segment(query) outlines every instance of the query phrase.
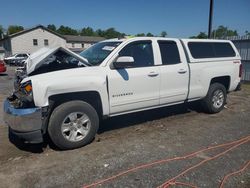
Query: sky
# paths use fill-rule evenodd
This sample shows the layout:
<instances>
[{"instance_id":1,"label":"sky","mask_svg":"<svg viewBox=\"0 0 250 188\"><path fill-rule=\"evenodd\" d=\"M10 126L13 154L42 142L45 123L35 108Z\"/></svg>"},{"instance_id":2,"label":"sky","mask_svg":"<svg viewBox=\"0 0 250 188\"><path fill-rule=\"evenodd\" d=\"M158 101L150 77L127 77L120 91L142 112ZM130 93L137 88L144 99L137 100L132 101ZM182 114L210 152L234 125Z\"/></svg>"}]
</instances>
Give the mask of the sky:
<instances>
[{"instance_id":1,"label":"sky","mask_svg":"<svg viewBox=\"0 0 250 188\"><path fill-rule=\"evenodd\" d=\"M162 31L166 31L169 37L189 37L197 34L202 31L207 33L208 24L209 6L210 0L122 0L124 1L116 0L56 0L0 0L1 11L0 12L0 25L6 28L10 25L21 25L28 28L41 24L43 25L54 24L58 27L64 25L77 29L89 26L95 29L106 29L112 27L121 32L132 35L139 33L145 33L150 32L158 36ZM213 29L221 25L229 27L230 29L237 30L240 35L243 35L246 30L250 31L250 0L214 0Z\"/></svg>"}]
</instances>

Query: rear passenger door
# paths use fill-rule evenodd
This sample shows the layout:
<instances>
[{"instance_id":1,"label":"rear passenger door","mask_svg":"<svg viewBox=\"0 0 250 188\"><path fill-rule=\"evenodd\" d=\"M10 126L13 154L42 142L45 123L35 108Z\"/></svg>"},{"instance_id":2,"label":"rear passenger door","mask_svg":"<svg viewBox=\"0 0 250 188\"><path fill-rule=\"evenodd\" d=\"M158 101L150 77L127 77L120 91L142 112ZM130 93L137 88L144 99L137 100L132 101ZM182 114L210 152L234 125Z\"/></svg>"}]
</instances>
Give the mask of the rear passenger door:
<instances>
[{"instance_id":1,"label":"rear passenger door","mask_svg":"<svg viewBox=\"0 0 250 188\"><path fill-rule=\"evenodd\" d=\"M160 51L162 65L160 65L160 72L161 76L160 87L160 105L165 104L179 102L184 101L187 97L188 93L189 75L189 70L186 58L181 44L179 40L159 40L158 43Z\"/></svg>"}]
</instances>

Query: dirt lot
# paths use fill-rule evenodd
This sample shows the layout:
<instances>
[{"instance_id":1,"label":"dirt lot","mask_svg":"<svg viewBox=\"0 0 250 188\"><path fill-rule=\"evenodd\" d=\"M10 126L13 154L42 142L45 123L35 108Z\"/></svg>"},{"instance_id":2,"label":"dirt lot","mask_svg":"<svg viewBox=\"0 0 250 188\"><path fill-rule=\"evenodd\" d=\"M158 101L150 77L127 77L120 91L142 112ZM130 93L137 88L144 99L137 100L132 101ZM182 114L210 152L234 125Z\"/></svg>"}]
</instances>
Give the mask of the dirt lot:
<instances>
[{"instance_id":1,"label":"dirt lot","mask_svg":"<svg viewBox=\"0 0 250 188\"><path fill-rule=\"evenodd\" d=\"M58 151L46 145L25 145L15 140L11 142L8 137L8 130L3 121L2 114L2 106L0 110L0 187L82 187L110 177L142 164L149 164L157 160L157 164L145 166L102 183L96 187L158 187L168 180L176 176L188 168L201 162L201 165L191 169L175 180L179 182L188 183L200 187L219 187L221 181L225 175L238 170L250 160L250 141L241 142L237 145L229 145L198 153L191 157L167 162L158 160L182 156L207 147L238 140L250 135L250 85L244 85L242 91L229 94L227 107L220 114L210 115L199 112L195 104L187 106L182 105L126 115L102 121L99 133L94 141L86 147L70 151ZM245 171L228 178L224 187L250 187L250 166ZM12 89L14 69L9 67L7 75L0 75L0 106ZM235 146L229 151L223 153L216 158L212 158L230 147ZM169 187L183 187L177 184Z\"/></svg>"}]
</instances>

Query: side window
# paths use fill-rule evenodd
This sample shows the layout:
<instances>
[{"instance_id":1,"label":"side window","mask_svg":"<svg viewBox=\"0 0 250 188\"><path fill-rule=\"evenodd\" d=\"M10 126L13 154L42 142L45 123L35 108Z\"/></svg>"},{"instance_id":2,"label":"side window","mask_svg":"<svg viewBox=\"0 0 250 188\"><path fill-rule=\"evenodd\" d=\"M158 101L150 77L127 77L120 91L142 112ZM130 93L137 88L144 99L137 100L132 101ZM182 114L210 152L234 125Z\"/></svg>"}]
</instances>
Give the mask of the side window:
<instances>
[{"instance_id":1,"label":"side window","mask_svg":"<svg viewBox=\"0 0 250 188\"><path fill-rule=\"evenodd\" d=\"M163 66L164 65L170 65L177 64L181 62L180 60L180 56L178 48L176 42L172 41L158 41L158 42L160 49L162 61Z\"/></svg>"},{"instance_id":2,"label":"side window","mask_svg":"<svg viewBox=\"0 0 250 188\"><path fill-rule=\"evenodd\" d=\"M153 66L154 64L153 52L152 47L152 42L150 41L139 41L137 42L133 42L129 44L122 49L119 54L120 58L122 56L130 56L134 58L134 67L142 67Z\"/></svg>"},{"instance_id":3,"label":"side window","mask_svg":"<svg viewBox=\"0 0 250 188\"><path fill-rule=\"evenodd\" d=\"M38 40L37 39L33 39L33 45L36 46L38 45Z\"/></svg>"},{"instance_id":4,"label":"side window","mask_svg":"<svg viewBox=\"0 0 250 188\"><path fill-rule=\"evenodd\" d=\"M231 43L225 42L189 42L188 45L190 51L194 59L195 57L196 59L203 58L213 58L230 57L235 57L235 52L230 44Z\"/></svg>"},{"instance_id":5,"label":"side window","mask_svg":"<svg viewBox=\"0 0 250 188\"><path fill-rule=\"evenodd\" d=\"M49 43L48 39L44 39L44 46L48 46L49 44Z\"/></svg>"},{"instance_id":6,"label":"side window","mask_svg":"<svg viewBox=\"0 0 250 188\"><path fill-rule=\"evenodd\" d=\"M194 58L210 58L215 57L215 56L212 44L211 42L189 42L188 45L189 48L191 53Z\"/></svg>"},{"instance_id":7,"label":"side window","mask_svg":"<svg viewBox=\"0 0 250 188\"><path fill-rule=\"evenodd\" d=\"M236 55L232 47L229 43L214 43L214 50L216 54L216 57L234 57Z\"/></svg>"}]
</instances>

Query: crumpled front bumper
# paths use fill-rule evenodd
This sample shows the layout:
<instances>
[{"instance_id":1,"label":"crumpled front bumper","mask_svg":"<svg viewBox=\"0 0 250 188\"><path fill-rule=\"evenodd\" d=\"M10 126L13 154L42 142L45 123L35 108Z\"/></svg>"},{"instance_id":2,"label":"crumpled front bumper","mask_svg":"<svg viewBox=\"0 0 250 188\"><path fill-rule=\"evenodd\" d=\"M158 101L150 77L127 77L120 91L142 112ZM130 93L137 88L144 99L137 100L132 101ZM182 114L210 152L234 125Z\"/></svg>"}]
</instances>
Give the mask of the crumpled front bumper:
<instances>
[{"instance_id":1,"label":"crumpled front bumper","mask_svg":"<svg viewBox=\"0 0 250 188\"><path fill-rule=\"evenodd\" d=\"M42 115L41 108L36 108L38 107L32 108L14 108L8 100L5 100L4 105L4 120L9 127L12 134L13 134L27 142L36 143L44 142L43 141L43 135L41 130L42 128Z\"/></svg>"}]
</instances>

